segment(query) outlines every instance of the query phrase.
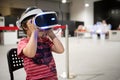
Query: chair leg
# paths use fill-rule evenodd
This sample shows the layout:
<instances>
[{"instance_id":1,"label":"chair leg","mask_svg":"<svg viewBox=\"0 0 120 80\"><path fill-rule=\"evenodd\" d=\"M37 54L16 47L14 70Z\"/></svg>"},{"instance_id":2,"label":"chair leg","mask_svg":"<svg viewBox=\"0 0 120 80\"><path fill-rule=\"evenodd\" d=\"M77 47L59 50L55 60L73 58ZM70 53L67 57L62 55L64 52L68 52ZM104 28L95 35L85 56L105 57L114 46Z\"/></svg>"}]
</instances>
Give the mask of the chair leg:
<instances>
[{"instance_id":1,"label":"chair leg","mask_svg":"<svg viewBox=\"0 0 120 80\"><path fill-rule=\"evenodd\" d=\"M10 76L11 80L14 80L14 76L12 72L11 71Z\"/></svg>"}]
</instances>

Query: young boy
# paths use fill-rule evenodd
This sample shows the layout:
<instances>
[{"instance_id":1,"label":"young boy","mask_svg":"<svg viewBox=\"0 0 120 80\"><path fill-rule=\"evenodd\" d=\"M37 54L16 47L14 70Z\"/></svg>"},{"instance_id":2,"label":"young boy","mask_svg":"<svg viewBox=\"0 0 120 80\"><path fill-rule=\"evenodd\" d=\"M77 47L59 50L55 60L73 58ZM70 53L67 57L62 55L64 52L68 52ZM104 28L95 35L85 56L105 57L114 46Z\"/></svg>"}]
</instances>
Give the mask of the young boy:
<instances>
[{"instance_id":1,"label":"young boy","mask_svg":"<svg viewBox=\"0 0 120 80\"><path fill-rule=\"evenodd\" d=\"M42 12L41 9L33 7L30 8L27 8L25 12L22 15L19 21L19 24L22 29L23 29L27 36L26 38L23 38L19 41L18 46L18 50L17 52L19 57L22 57L24 61L24 68L25 70L27 75L26 80L58 80L57 75L56 67L54 59L52 55L52 51L56 52L57 53L62 53L64 52L64 48L62 44L58 38L55 35L52 30L53 29L43 30L40 29L34 25L33 20L35 16L36 15L41 12Z\"/></svg>"}]
</instances>

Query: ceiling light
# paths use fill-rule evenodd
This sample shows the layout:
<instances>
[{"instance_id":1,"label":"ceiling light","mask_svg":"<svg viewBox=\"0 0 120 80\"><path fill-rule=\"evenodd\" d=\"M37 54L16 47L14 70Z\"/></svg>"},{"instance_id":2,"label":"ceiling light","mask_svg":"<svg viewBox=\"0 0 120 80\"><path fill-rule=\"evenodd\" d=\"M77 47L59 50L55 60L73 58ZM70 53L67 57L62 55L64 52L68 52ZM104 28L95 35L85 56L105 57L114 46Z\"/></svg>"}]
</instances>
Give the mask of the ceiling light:
<instances>
[{"instance_id":1,"label":"ceiling light","mask_svg":"<svg viewBox=\"0 0 120 80\"><path fill-rule=\"evenodd\" d=\"M85 7L89 7L89 4L87 3L86 2Z\"/></svg>"},{"instance_id":2,"label":"ceiling light","mask_svg":"<svg viewBox=\"0 0 120 80\"><path fill-rule=\"evenodd\" d=\"M66 3L68 1L66 0L62 0L62 3Z\"/></svg>"}]
</instances>

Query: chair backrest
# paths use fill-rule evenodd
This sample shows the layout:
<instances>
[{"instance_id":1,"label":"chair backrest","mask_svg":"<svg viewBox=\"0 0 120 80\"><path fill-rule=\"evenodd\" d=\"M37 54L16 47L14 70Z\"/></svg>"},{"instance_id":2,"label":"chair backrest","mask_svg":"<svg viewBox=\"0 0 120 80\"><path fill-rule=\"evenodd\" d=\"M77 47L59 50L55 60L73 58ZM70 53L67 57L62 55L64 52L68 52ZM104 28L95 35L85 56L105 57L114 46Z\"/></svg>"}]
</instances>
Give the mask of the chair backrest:
<instances>
[{"instance_id":1,"label":"chair backrest","mask_svg":"<svg viewBox=\"0 0 120 80\"><path fill-rule=\"evenodd\" d=\"M17 48L13 48L9 50L7 54L8 65L10 74L11 80L14 80L14 77L13 72L21 68L23 68L23 59L19 58L17 55Z\"/></svg>"}]
</instances>

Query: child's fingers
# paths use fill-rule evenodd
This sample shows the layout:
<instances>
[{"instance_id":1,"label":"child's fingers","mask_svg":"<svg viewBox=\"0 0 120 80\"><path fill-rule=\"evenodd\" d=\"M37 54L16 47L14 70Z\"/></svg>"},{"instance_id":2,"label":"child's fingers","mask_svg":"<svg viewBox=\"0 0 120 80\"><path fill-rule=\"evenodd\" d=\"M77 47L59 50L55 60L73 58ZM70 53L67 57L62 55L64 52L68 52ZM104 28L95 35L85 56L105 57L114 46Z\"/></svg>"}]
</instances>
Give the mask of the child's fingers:
<instances>
[{"instance_id":1,"label":"child's fingers","mask_svg":"<svg viewBox=\"0 0 120 80\"><path fill-rule=\"evenodd\" d=\"M31 19L27 21L27 25L30 30L33 31L37 29L34 25L32 19Z\"/></svg>"}]
</instances>

